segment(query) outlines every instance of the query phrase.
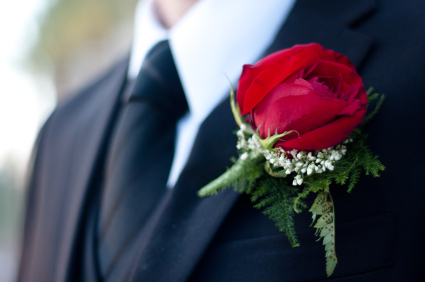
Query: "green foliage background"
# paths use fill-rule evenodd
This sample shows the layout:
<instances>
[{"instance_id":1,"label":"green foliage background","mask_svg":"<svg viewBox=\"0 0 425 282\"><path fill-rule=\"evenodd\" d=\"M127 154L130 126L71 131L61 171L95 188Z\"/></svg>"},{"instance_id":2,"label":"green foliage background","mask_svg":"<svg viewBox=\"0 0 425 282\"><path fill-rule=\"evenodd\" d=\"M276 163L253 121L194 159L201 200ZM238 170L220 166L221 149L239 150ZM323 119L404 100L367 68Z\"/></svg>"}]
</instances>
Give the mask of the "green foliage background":
<instances>
[{"instance_id":1,"label":"green foliage background","mask_svg":"<svg viewBox=\"0 0 425 282\"><path fill-rule=\"evenodd\" d=\"M49 2L49 7L39 19L39 35L34 45L31 49L28 55L29 62L43 69L44 52L48 54L55 64L61 64L73 56L87 41L100 40L108 35L112 29L127 21L133 22L134 10L138 0L57 0Z\"/></svg>"}]
</instances>

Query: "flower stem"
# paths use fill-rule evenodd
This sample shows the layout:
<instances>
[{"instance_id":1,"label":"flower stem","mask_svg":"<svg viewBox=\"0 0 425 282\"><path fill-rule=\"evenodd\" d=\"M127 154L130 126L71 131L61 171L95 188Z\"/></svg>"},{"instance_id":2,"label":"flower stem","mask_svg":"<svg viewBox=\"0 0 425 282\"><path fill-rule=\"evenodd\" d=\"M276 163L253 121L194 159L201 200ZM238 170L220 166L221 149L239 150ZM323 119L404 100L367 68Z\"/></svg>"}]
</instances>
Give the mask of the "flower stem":
<instances>
[{"instance_id":1,"label":"flower stem","mask_svg":"<svg viewBox=\"0 0 425 282\"><path fill-rule=\"evenodd\" d=\"M335 236L334 237L334 254L336 258L336 242L335 244L336 240L336 232L335 215L335 208L332 196L331 195L330 191L328 192L332 205L332 210L333 216L332 221L333 219L334 232Z\"/></svg>"}]
</instances>

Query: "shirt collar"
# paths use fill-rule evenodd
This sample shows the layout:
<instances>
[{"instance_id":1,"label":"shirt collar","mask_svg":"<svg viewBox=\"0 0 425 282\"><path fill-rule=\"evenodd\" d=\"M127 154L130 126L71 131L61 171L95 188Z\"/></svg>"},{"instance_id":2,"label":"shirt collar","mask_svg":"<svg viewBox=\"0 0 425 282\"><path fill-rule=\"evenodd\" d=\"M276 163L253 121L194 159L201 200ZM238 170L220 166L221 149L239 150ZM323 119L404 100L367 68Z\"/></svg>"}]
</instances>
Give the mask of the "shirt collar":
<instances>
[{"instance_id":1,"label":"shirt collar","mask_svg":"<svg viewBox=\"0 0 425 282\"><path fill-rule=\"evenodd\" d=\"M132 45L128 73L128 77L131 81L136 78L147 53L157 43L168 38L169 31L160 24L154 14L152 7L152 0L148 0L144 1L142 0L138 2L135 13L135 20L133 44Z\"/></svg>"},{"instance_id":2,"label":"shirt collar","mask_svg":"<svg viewBox=\"0 0 425 282\"><path fill-rule=\"evenodd\" d=\"M296 0L202 0L196 3L184 16L178 23L169 30L164 29L156 18L152 10L152 0L140 1L136 11L136 21L135 34L129 68L129 78L135 78L146 54L153 45L162 40L169 39L171 49L185 94L188 102L191 117L199 122L203 121L206 117L229 93L229 80L235 85L241 73L243 64L252 64L262 57L265 49L271 44L294 4Z\"/></svg>"}]
</instances>

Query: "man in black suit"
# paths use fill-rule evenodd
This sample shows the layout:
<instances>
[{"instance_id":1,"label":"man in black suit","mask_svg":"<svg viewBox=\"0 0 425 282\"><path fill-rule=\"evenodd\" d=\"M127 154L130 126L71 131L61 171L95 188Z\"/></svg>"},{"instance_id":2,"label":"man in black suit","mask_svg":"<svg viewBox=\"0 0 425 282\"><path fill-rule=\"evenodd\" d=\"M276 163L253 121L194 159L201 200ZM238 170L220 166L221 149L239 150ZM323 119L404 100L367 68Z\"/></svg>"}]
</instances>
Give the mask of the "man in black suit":
<instances>
[{"instance_id":1,"label":"man in black suit","mask_svg":"<svg viewBox=\"0 0 425 282\"><path fill-rule=\"evenodd\" d=\"M323 246L315 241L307 211L295 217L301 247L292 249L286 238L262 212L253 208L249 198L229 189L215 196L201 199L196 196L197 190L224 172L236 150L235 124L227 100L219 104L202 122L188 158L172 188L167 190L164 176L157 180L164 187L160 191L141 185L142 197L134 198L141 210L146 209L142 223L116 255L103 250L114 250L114 240L105 248L102 233L97 227L103 221L104 195L108 193L111 152L117 149L119 126L124 119L122 115L121 96L137 100L126 95L125 79L129 60L119 64L99 80L59 107L48 120L40 133L28 197L23 249L18 281L316 281L326 279ZM339 262L332 278L338 281L421 281L425 279L423 225L421 220L425 212L421 157L425 152L422 140L424 133L424 96L421 92L425 87L425 22L423 18L424 4L419 1L404 2L393 0L322 1L298 0L263 55L299 44L315 42L345 55L354 63L366 87L371 86L387 97L382 109L366 130L370 134L369 143L373 151L387 168L380 178L363 177L350 195L342 187L332 187L337 215L336 233ZM137 224L125 219L121 221L122 230ZM164 169L152 172L162 175ZM136 90L142 84L136 81Z\"/></svg>"}]
</instances>

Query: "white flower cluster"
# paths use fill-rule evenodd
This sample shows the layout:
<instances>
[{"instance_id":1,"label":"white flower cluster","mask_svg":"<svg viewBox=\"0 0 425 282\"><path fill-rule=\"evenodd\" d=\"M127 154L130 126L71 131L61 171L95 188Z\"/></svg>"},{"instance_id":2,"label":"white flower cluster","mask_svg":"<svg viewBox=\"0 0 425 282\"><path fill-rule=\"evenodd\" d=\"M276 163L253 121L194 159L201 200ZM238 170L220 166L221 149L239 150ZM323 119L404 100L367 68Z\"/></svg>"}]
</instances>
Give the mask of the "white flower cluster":
<instances>
[{"instance_id":1,"label":"white flower cluster","mask_svg":"<svg viewBox=\"0 0 425 282\"><path fill-rule=\"evenodd\" d=\"M245 135L243 130L247 127L243 124L242 123L241 128L241 129L237 131L238 141L236 146L238 150L242 150L243 149L247 151L254 151L266 154L270 152L262 146L257 135L255 134L247 140L246 141Z\"/></svg>"},{"instance_id":2,"label":"white flower cluster","mask_svg":"<svg viewBox=\"0 0 425 282\"><path fill-rule=\"evenodd\" d=\"M257 135L255 134L247 140L245 138L242 127L237 133L238 138L237 147L238 150L255 151L262 153L268 162L275 167L279 167L284 169L286 174L289 175L294 172L296 174L293 181L294 186L302 184L305 176L311 175L317 173L322 173L328 170L333 170L336 163L338 161L346 154L346 146L341 144L327 149L319 150L312 152L299 151L295 149L289 152L285 152L282 148L274 151L269 151L262 146ZM240 157L241 160L247 159L248 155L247 153L243 153ZM351 140L352 139L348 139L343 142L345 144L353 141Z\"/></svg>"},{"instance_id":3,"label":"white flower cluster","mask_svg":"<svg viewBox=\"0 0 425 282\"><path fill-rule=\"evenodd\" d=\"M342 145L337 145L337 146L326 149L309 152L295 150L286 153L282 148L278 151L271 151L264 157L275 167L282 167L289 176L292 172L296 173L293 182L294 186L302 184L305 176L317 173L322 173L328 170L333 170L335 163L341 159L346 154L346 146ZM288 153L293 157L291 158L288 157Z\"/></svg>"}]
</instances>

